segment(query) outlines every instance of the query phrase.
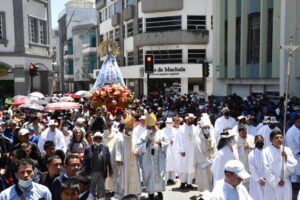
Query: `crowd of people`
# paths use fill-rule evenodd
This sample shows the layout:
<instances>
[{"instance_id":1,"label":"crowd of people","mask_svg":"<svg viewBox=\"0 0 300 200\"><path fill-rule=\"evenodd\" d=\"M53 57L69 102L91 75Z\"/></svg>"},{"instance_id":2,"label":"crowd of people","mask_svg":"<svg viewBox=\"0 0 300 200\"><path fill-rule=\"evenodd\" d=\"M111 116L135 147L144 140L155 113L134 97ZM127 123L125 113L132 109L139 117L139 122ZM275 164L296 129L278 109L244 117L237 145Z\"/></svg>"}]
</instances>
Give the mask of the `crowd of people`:
<instances>
[{"instance_id":1,"label":"crowd of people","mask_svg":"<svg viewBox=\"0 0 300 200\"><path fill-rule=\"evenodd\" d=\"M210 200L225 200L246 199L263 200L267 199L286 200L297 199L300 186L300 127L299 100L295 96L288 101L288 119L286 135L282 129L284 99L280 98L277 102L273 102L266 96L250 96L243 99L236 95L225 97L219 102L213 95L205 99L195 95L177 96L173 95L168 97L158 96L145 99L136 99L126 108L117 107L117 102L112 101L110 107L102 106L93 109L87 100L81 100L82 108L62 111L42 112L30 112L11 107L4 106L0 113L0 199L20 199L89 200L106 198L119 199L140 199L143 188L148 195L148 199L164 199L165 186L180 182L178 191L199 190L199 198Z\"/></svg>"}]
</instances>

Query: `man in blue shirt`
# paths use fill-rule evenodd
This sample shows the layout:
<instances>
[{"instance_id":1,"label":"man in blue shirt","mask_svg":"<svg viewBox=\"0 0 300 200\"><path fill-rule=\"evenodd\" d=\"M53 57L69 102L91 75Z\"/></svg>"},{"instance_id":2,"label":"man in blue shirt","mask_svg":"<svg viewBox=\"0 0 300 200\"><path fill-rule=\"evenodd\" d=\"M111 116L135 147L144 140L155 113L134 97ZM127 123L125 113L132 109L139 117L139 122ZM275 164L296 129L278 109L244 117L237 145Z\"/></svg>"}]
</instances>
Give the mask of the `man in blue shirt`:
<instances>
[{"instance_id":1,"label":"man in blue shirt","mask_svg":"<svg viewBox=\"0 0 300 200\"><path fill-rule=\"evenodd\" d=\"M18 183L8 188L0 193L0 200L8 200L12 199L17 200L51 200L51 194L48 188L40 184L36 183L33 182L34 170L34 165L30 159L23 159L19 161L18 161L16 165L16 170L15 174L17 179L18 179Z\"/></svg>"}]
</instances>

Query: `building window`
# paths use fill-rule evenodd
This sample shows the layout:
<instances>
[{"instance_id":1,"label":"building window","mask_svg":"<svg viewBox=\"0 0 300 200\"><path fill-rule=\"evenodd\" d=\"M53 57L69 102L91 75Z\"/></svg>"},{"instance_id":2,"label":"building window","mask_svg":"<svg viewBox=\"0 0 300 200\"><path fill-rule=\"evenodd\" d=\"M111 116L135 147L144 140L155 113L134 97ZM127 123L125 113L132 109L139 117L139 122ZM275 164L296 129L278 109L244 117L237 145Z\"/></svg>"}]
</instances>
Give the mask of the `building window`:
<instances>
[{"instance_id":1,"label":"building window","mask_svg":"<svg viewBox=\"0 0 300 200\"><path fill-rule=\"evenodd\" d=\"M127 66L135 65L134 64L134 53L132 52L128 52L127 55Z\"/></svg>"},{"instance_id":2,"label":"building window","mask_svg":"<svg viewBox=\"0 0 300 200\"><path fill-rule=\"evenodd\" d=\"M267 57L267 62L270 63L272 62L272 54L273 42L272 44L273 36L273 11L271 8L268 13L268 39L267 50L268 48Z\"/></svg>"},{"instance_id":3,"label":"building window","mask_svg":"<svg viewBox=\"0 0 300 200\"><path fill-rule=\"evenodd\" d=\"M181 28L181 16L171 16L169 17L146 18L146 32L154 32L176 30L180 30Z\"/></svg>"},{"instance_id":4,"label":"building window","mask_svg":"<svg viewBox=\"0 0 300 200\"><path fill-rule=\"evenodd\" d=\"M46 21L40 20L39 21L39 29L40 43L43 44L47 44L47 34Z\"/></svg>"},{"instance_id":5,"label":"building window","mask_svg":"<svg viewBox=\"0 0 300 200\"><path fill-rule=\"evenodd\" d=\"M47 33L47 21L31 17L29 17L29 21L30 27L29 25L30 38L30 42L44 44L48 44L47 39L48 34Z\"/></svg>"},{"instance_id":6,"label":"building window","mask_svg":"<svg viewBox=\"0 0 300 200\"><path fill-rule=\"evenodd\" d=\"M259 63L259 56L260 46L259 48L260 42L260 13L253 13L248 16L248 39L248 45L247 54L248 52L247 60L247 64Z\"/></svg>"},{"instance_id":7,"label":"building window","mask_svg":"<svg viewBox=\"0 0 300 200\"><path fill-rule=\"evenodd\" d=\"M178 50L162 50L150 51L146 51L146 54L153 54L154 56L154 63L157 64L161 64L178 63L182 63L182 50L180 49Z\"/></svg>"},{"instance_id":8,"label":"building window","mask_svg":"<svg viewBox=\"0 0 300 200\"><path fill-rule=\"evenodd\" d=\"M125 0L126 4L123 4L127 6L126 7L130 5L134 5L134 0Z\"/></svg>"},{"instance_id":9,"label":"building window","mask_svg":"<svg viewBox=\"0 0 300 200\"><path fill-rule=\"evenodd\" d=\"M236 59L235 61L236 65L240 65L240 57L241 41L241 19L242 18L238 17L236 19L236 42L235 59Z\"/></svg>"},{"instance_id":10,"label":"building window","mask_svg":"<svg viewBox=\"0 0 300 200\"><path fill-rule=\"evenodd\" d=\"M133 35L133 22L131 22L127 24L127 38L134 36Z\"/></svg>"},{"instance_id":11,"label":"building window","mask_svg":"<svg viewBox=\"0 0 300 200\"><path fill-rule=\"evenodd\" d=\"M111 18L114 13L113 5L115 4L111 4L108 8L108 19Z\"/></svg>"},{"instance_id":12,"label":"building window","mask_svg":"<svg viewBox=\"0 0 300 200\"><path fill-rule=\"evenodd\" d=\"M119 28L116 28L115 31L115 35L114 39L115 41L119 41L120 35L120 33Z\"/></svg>"},{"instance_id":13,"label":"building window","mask_svg":"<svg viewBox=\"0 0 300 200\"><path fill-rule=\"evenodd\" d=\"M187 16L187 29L190 30L205 30L206 28L206 16Z\"/></svg>"},{"instance_id":14,"label":"building window","mask_svg":"<svg viewBox=\"0 0 300 200\"><path fill-rule=\"evenodd\" d=\"M143 49L139 49L138 54L138 63L139 65L143 64L144 57L143 56Z\"/></svg>"},{"instance_id":15,"label":"building window","mask_svg":"<svg viewBox=\"0 0 300 200\"><path fill-rule=\"evenodd\" d=\"M143 18L139 18L138 21L138 33L142 33L143 31Z\"/></svg>"},{"instance_id":16,"label":"building window","mask_svg":"<svg viewBox=\"0 0 300 200\"><path fill-rule=\"evenodd\" d=\"M5 44L7 43L6 38L6 27L5 14L4 12L0 12L0 43L5 43Z\"/></svg>"},{"instance_id":17,"label":"building window","mask_svg":"<svg viewBox=\"0 0 300 200\"><path fill-rule=\"evenodd\" d=\"M32 42L37 43L38 41L38 19L30 17L30 42Z\"/></svg>"},{"instance_id":18,"label":"building window","mask_svg":"<svg viewBox=\"0 0 300 200\"><path fill-rule=\"evenodd\" d=\"M86 70L86 73L93 73L93 70L96 69L97 61L97 56L94 54L90 55L88 55L83 57L83 68L87 69Z\"/></svg>"},{"instance_id":19,"label":"building window","mask_svg":"<svg viewBox=\"0 0 300 200\"><path fill-rule=\"evenodd\" d=\"M118 1L117 0L114 4L114 14L120 13L120 5Z\"/></svg>"},{"instance_id":20,"label":"building window","mask_svg":"<svg viewBox=\"0 0 300 200\"><path fill-rule=\"evenodd\" d=\"M73 60L68 60L67 63L66 68L67 66L66 75L73 75L74 71L73 64Z\"/></svg>"},{"instance_id":21,"label":"building window","mask_svg":"<svg viewBox=\"0 0 300 200\"><path fill-rule=\"evenodd\" d=\"M100 24L101 22L102 24L102 12L99 12L98 14L99 20L98 18Z\"/></svg>"},{"instance_id":22,"label":"building window","mask_svg":"<svg viewBox=\"0 0 300 200\"><path fill-rule=\"evenodd\" d=\"M112 30L110 31L109 32L109 39L113 39L113 30Z\"/></svg>"},{"instance_id":23,"label":"building window","mask_svg":"<svg viewBox=\"0 0 300 200\"><path fill-rule=\"evenodd\" d=\"M206 49L188 49L188 63L198 63L203 62L206 58Z\"/></svg>"}]
</instances>

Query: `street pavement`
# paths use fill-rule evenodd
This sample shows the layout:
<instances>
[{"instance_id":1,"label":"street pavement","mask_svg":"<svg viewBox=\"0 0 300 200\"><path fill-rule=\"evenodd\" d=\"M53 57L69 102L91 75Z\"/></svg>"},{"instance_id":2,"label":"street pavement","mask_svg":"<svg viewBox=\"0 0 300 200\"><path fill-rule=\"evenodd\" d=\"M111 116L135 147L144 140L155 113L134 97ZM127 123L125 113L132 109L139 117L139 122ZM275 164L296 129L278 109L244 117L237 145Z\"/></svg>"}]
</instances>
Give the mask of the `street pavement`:
<instances>
[{"instance_id":1,"label":"street pavement","mask_svg":"<svg viewBox=\"0 0 300 200\"><path fill-rule=\"evenodd\" d=\"M176 184L174 185L170 185L166 186L166 190L163 193L164 200L188 200L193 199L193 196L199 195L199 191L197 191L197 189L196 185L192 185L196 188L193 190L179 190L180 183L179 179L176 179ZM142 195L142 200L144 200L148 199L148 194L143 192ZM157 198L157 194L155 194L156 196Z\"/></svg>"}]
</instances>

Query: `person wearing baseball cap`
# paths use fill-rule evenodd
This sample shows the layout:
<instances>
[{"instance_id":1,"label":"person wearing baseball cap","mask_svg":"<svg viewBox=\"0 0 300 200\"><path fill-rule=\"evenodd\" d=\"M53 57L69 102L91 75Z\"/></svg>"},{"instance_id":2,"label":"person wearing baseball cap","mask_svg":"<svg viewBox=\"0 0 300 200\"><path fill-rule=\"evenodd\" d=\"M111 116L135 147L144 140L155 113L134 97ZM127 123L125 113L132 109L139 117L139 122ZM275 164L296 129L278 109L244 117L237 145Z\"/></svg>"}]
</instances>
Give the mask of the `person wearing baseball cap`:
<instances>
[{"instance_id":1,"label":"person wearing baseball cap","mask_svg":"<svg viewBox=\"0 0 300 200\"><path fill-rule=\"evenodd\" d=\"M242 183L242 181L249 178L250 174L249 173L245 171L244 166L239 160L230 160L225 164L224 169L224 179L218 181L215 186L212 192L211 200L238 200L242 199L247 200L252 200L252 198L249 194L246 188Z\"/></svg>"}]
</instances>

